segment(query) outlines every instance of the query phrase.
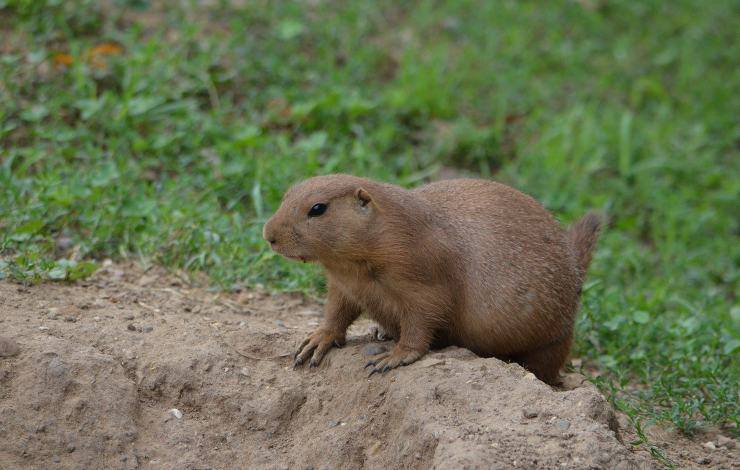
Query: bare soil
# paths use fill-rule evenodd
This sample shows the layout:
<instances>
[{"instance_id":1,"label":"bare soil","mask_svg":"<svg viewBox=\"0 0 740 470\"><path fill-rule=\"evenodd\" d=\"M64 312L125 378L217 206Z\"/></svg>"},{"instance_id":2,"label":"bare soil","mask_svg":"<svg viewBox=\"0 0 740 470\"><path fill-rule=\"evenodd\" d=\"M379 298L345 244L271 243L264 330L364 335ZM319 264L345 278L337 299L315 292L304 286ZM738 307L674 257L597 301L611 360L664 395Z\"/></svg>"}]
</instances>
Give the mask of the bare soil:
<instances>
[{"instance_id":1,"label":"bare soil","mask_svg":"<svg viewBox=\"0 0 740 470\"><path fill-rule=\"evenodd\" d=\"M568 376L565 389L552 389L515 364L478 357L459 347L433 352L415 364L369 378L363 367L371 351L391 345L370 340L371 321L363 320L351 328L347 346L330 352L318 369L292 369L291 354L304 337L318 325L322 305L299 296L270 296L262 292L218 293L193 287L185 280L161 270L109 264L90 279L72 285L50 284L28 287L0 281L0 469L24 468L163 468L194 469L258 468L312 469L337 468L603 468L618 469L658 467L646 451L629 447L630 437L598 390L577 376ZM683 468L736 468L737 450L723 447L712 450L672 434L662 441L668 455Z\"/></svg>"}]
</instances>

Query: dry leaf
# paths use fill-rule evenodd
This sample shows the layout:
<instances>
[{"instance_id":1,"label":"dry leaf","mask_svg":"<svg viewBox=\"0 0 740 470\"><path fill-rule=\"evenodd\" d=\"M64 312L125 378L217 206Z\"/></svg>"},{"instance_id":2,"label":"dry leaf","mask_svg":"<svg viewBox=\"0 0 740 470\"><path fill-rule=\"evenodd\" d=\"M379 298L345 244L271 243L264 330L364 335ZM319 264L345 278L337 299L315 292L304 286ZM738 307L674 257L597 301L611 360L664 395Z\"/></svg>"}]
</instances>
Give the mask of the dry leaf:
<instances>
[{"instance_id":1,"label":"dry leaf","mask_svg":"<svg viewBox=\"0 0 740 470\"><path fill-rule=\"evenodd\" d=\"M89 51L89 55L93 56L100 55L117 55L123 53L123 47L115 43L107 42L106 43L102 43L94 47Z\"/></svg>"},{"instance_id":2,"label":"dry leaf","mask_svg":"<svg viewBox=\"0 0 740 470\"><path fill-rule=\"evenodd\" d=\"M72 64L74 60L72 56L70 54L62 53L58 53L54 55L52 59L53 61L56 65L61 65L68 66Z\"/></svg>"},{"instance_id":3,"label":"dry leaf","mask_svg":"<svg viewBox=\"0 0 740 470\"><path fill-rule=\"evenodd\" d=\"M123 47L115 43L107 42L106 43L102 43L90 49L87 53L87 59L91 66L100 69L104 69L108 66L104 58L105 56L118 55L123 52Z\"/></svg>"}]
</instances>

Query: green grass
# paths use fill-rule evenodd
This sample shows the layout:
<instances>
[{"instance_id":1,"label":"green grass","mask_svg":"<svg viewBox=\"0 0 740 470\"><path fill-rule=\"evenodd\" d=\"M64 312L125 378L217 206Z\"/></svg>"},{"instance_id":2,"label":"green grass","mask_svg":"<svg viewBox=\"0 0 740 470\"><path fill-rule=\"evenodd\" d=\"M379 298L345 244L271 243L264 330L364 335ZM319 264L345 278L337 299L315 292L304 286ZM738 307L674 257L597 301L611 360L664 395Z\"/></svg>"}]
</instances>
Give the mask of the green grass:
<instances>
[{"instance_id":1,"label":"green grass","mask_svg":"<svg viewBox=\"0 0 740 470\"><path fill-rule=\"evenodd\" d=\"M260 228L290 184L317 173L348 172L414 186L430 179L440 168L449 167L505 181L535 196L567 223L592 208L607 212L610 221L592 265L578 325L575 353L604 372L597 381L617 406L639 423L671 423L689 435L701 427L738 424L740 309L738 302L740 143L740 5L735 1L547 1L284 2L280 1L222 2L208 9L187 1L164 9L145 1L119 1L104 9L94 1L0 0L0 26L4 32L0 70L0 274L27 282L85 277L99 259L130 257L206 273L222 288L261 283L275 290L322 291L318 269L284 261L265 249ZM91 58L90 49L102 43L119 44L122 52Z\"/></svg>"}]
</instances>

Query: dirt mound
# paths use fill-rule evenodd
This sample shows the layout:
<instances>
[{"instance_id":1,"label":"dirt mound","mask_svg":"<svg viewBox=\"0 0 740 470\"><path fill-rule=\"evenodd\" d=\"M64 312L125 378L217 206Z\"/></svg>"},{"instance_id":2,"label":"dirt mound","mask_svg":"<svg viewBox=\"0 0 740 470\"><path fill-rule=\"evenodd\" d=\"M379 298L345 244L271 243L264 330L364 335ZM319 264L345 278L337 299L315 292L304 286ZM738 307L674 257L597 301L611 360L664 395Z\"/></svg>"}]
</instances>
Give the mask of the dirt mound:
<instances>
[{"instance_id":1,"label":"dirt mound","mask_svg":"<svg viewBox=\"0 0 740 470\"><path fill-rule=\"evenodd\" d=\"M0 334L10 346L9 353L0 358L0 468L338 468L646 468L655 465L644 453L632 453L620 442L615 417L602 396L590 384L568 391L553 390L517 365L478 357L457 347L433 353L413 365L369 378L363 368L369 350L388 345L370 342L368 320L353 327L347 347L332 351L318 369L292 370L290 352L319 322L320 306L292 296L269 297L255 292L227 295L189 288L173 277L110 266L85 283L70 286L49 285L27 288L5 282L0 283Z\"/></svg>"}]
</instances>

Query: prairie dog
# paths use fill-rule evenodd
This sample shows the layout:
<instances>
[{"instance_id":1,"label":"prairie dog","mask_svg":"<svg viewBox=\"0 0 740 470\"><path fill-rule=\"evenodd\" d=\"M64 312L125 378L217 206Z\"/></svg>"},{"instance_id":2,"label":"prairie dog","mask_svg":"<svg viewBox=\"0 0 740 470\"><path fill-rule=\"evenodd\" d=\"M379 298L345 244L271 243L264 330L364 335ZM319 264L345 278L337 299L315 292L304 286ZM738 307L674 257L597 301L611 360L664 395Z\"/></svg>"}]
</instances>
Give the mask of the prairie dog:
<instances>
[{"instance_id":1,"label":"prairie dog","mask_svg":"<svg viewBox=\"0 0 740 470\"><path fill-rule=\"evenodd\" d=\"M482 356L493 356L518 362L546 383L554 383L569 353L581 289L598 235L601 219L590 212L566 230L534 199L506 185L481 179L461 179L438 181L411 190L354 176L338 174L311 178L287 190L279 210L264 224L263 235L277 253L291 259L320 263L325 269L328 282L328 299L322 325L301 344L295 356L296 367L310 358L309 366L316 367L331 347L344 345L346 330L364 310L397 342L394 348L370 361L371 375L414 362L431 349L455 344Z\"/></svg>"}]
</instances>

